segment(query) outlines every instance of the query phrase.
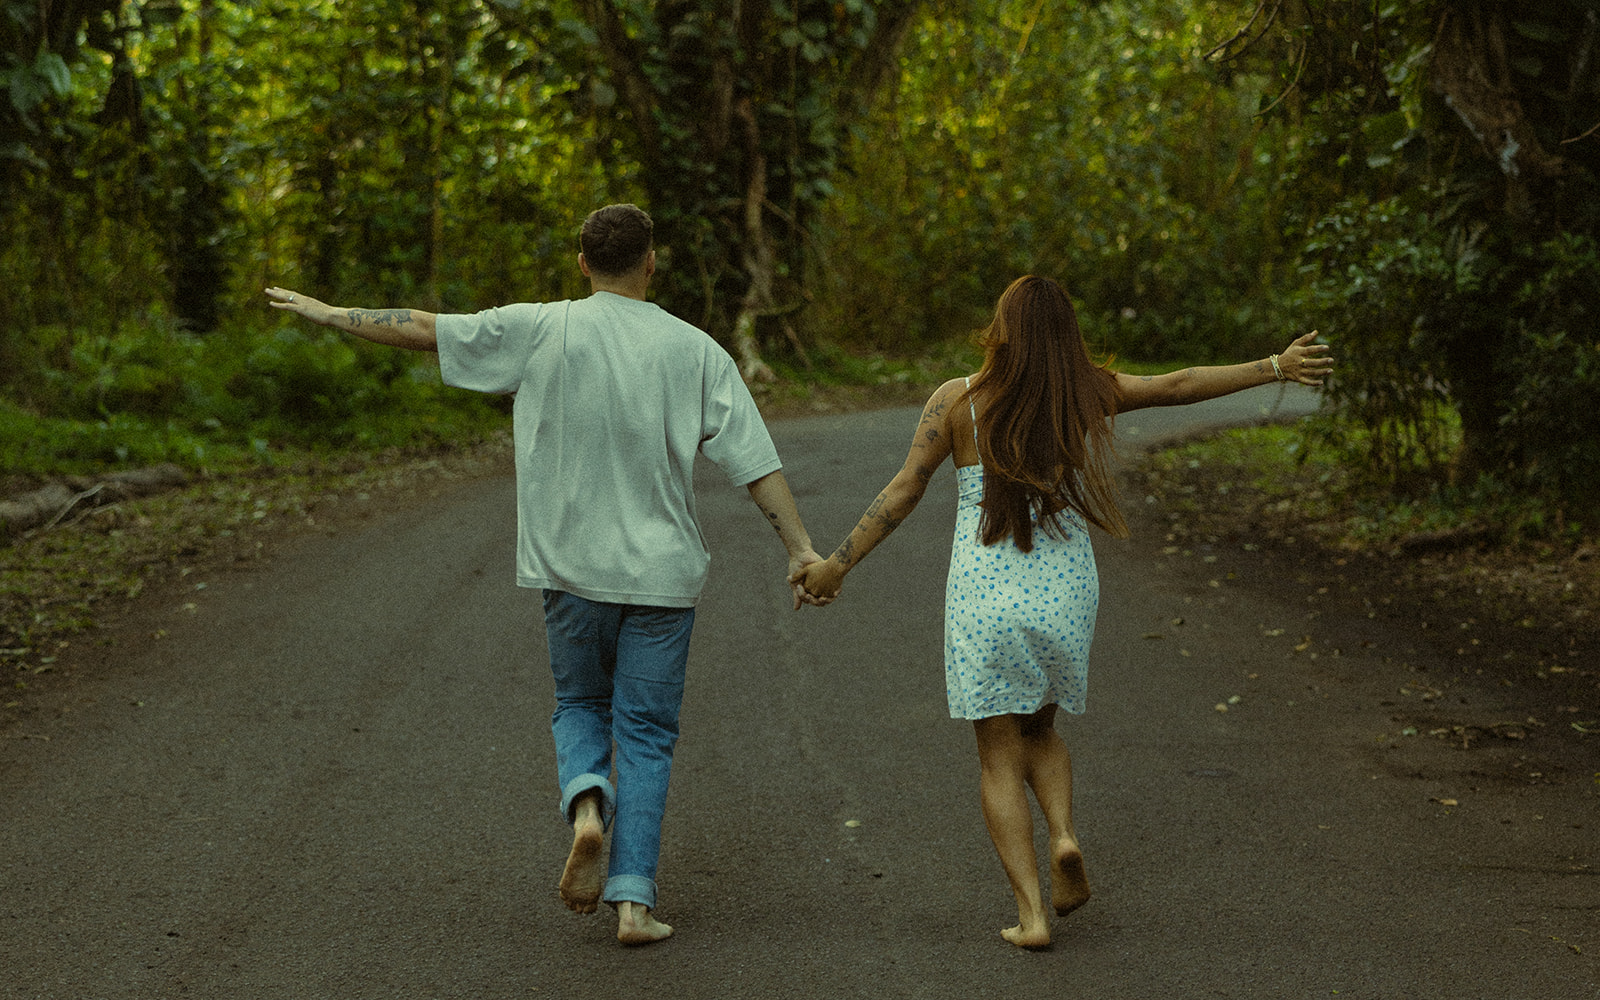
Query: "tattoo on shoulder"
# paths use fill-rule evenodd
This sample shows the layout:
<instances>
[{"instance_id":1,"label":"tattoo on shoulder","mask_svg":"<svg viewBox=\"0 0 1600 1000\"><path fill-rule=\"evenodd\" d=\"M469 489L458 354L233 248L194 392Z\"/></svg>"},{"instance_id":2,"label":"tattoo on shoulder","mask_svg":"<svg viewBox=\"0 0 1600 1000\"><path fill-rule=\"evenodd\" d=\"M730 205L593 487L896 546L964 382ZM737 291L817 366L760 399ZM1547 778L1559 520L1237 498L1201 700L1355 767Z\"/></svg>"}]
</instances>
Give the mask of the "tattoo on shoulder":
<instances>
[{"instance_id":1,"label":"tattoo on shoulder","mask_svg":"<svg viewBox=\"0 0 1600 1000\"><path fill-rule=\"evenodd\" d=\"M397 326L410 323L412 319L412 311L408 309L388 309L384 310L350 309L347 314L349 322L356 327L369 323L376 326Z\"/></svg>"}]
</instances>

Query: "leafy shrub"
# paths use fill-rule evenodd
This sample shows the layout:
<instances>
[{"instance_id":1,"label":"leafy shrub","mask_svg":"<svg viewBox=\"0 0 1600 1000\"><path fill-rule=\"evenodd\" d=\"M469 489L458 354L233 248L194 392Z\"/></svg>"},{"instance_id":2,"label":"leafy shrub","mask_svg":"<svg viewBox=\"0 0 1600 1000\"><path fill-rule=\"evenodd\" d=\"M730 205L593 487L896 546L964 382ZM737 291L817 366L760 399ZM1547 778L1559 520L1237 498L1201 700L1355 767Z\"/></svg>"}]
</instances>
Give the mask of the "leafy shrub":
<instances>
[{"instance_id":1,"label":"leafy shrub","mask_svg":"<svg viewBox=\"0 0 1600 1000\"><path fill-rule=\"evenodd\" d=\"M1515 459L1520 485L1542 494L1566 498L1588 516L1600 514L1600 434L1596 434L1596 400L1600 398L1600 309L1596 309L1595 290L1600 287L1600 243L1590 237L1564 233L1537 248L1546 267L1515 294L1508 312L1516 326L1508 371L1512 377L1500 422L1515 451L1506 457Z\"/></svg>"},{"instance_id":2,"label":"leafy shrub","mask_svg":"<svg viewBox=\"0 0 1600 1000\"><path fill-rule=\"evenodd\" d=\"M1322 434L1349 453L1374 483L1405 487L1437 479L1452 460L1460 439L1451 433L1454 417L1448 370L1433 334L1439 326L1450 322L1463 294L1478 287L1480 260L1472 239L1458 230L1439 225L1398 198L1370 202L1358 195L1318 221L1302 253L1301 271L1307 281L1303 308L1334 346L1339 372L1326 389L1338 417Z\"/></svg>"},{"instance_id":3,"label":"leafy shrub","mask_svg":"<svg viewBox=\"0 0 1600 1000\"><path fill-rule=\"evenodd\" d=\"M288 326L270 333L238 329L199 338L158 322L130 324L112 334L72 335L54 330L52 341L29 355L29 368L0 401L0 468L14 472L88 471L98 467L169 461L194 468L227 461L269 461L274 447L378 449L477 439L504 419L504 401L443 387L433 362L324 331L308 332Z\"/></svg>"}]
</instances>

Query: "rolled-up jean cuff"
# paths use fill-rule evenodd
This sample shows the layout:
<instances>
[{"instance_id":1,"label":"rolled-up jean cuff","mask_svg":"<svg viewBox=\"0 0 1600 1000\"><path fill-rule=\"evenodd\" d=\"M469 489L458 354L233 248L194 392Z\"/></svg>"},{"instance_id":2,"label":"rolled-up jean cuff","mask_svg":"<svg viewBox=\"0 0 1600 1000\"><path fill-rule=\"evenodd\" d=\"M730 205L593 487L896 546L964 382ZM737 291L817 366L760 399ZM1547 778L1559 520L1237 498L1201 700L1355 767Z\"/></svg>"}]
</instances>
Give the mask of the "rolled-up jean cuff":
<instances>
[{"instance_id":1,"label":"rolled-up jean cuff","mask_svg":"<svg viewBox=\"0 0 1600 1000\"><path fill-rule=\"evenodd\" d=\"M656 904L656 883L651 879L637 875L616 875L608 878L602 897L603 902L614 904L626 901L641 904L650 909L654 909Z\"/></svg>"},{"instance_id":2,"label":"rolled-up jean cuff","mask_svg":"<svg viewBox=\"0 0 1600 1000\"><path fill-rule=\"evenodd\" d=\"M597 774L590 773L577 776L569 781L563 789L560 807L564 819L569 825L574 821L573 810L574 800L580 795L590 790L598 788L602 793L601 816L605 828L609 829L615 811L616 799L615 791L607 779Z\"/></svg>"}]
</instances>

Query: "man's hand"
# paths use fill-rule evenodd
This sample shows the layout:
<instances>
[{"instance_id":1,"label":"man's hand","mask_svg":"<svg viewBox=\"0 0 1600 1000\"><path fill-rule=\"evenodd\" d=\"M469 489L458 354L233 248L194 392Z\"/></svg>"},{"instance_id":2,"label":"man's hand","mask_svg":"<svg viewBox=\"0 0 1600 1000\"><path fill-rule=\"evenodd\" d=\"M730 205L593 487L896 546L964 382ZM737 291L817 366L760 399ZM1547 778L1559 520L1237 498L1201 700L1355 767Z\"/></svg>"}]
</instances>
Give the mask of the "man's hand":
<instances>
[{"instance_id":1,"label":"man's hand","mask_svg":"<svg viewBox=\"0 0 1600 1000\"><path fill-rule=\"evenodd\" d=\"M807 549L790 558L787 579L793 589L794 601L793 610L799 610L803 604L819 604L816 600L807 594L803 586L797 582L803 575L805 567L822 561L821 556L811 549Z\"/></svg>"},{"instance_id":2,"label":"man's hand","mask_svg":"<svg viewBox=\"0 0 1600 1000\"><path fill-rule=\"evenodd\" d=\"M327 325L329 316L333 311L328 305L314 298L280 287L272 287L264 290L273 308L289 312L320 325Z\"/></svg>"}]
</instances>

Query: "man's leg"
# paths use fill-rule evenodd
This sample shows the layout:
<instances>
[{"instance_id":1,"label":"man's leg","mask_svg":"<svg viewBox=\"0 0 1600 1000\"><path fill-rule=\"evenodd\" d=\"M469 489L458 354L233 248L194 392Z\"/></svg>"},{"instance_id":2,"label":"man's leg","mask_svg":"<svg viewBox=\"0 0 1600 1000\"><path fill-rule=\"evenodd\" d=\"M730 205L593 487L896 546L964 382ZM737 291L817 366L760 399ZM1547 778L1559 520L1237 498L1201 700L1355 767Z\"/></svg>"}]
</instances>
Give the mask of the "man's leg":
<instances>
[{"instance_id":1,"label":"man's leg","mask_svg":"<svg viewBox=\"0 0 1600 1000\"><path fill-rule=\"evenodd\" d=\"M645 943L668 935L672 930L649 915L656 904L655 878L673 752L679 732L678 725L694 609L630 607L624 615L618 639L613 699L613 733L617 749L617 801L609 873L603 899L617 905L621 919L619 937L629 943Z\"/></svg>"},{"instance_id":2,"label":"man's leg","mask_svg":"<svg viewBox=\"0 0 1600 1000\"><path fill-rule=\"evenodd\" d=\"M556 706L550 721L556 748L562 814L575 830L572 847L558 888L567 907L584 914L597 910L601 889L603 832L613 813L617 799L608 778L611 770L612 686L617 628L622 606L596 603L563 592L545 591L544 598L546 628L552 674L555 682Z\"/></svg>"}]
</instances>

